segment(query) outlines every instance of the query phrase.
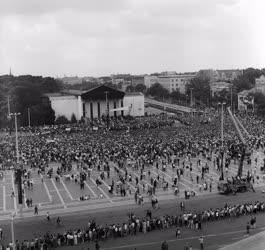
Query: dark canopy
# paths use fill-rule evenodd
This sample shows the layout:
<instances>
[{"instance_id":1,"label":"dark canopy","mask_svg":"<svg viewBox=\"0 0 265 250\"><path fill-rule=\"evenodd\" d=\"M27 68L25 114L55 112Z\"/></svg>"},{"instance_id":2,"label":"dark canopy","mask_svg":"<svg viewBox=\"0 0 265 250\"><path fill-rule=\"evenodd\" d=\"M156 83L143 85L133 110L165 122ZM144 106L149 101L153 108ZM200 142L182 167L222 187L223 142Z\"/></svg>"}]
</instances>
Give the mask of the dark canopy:
<instances>
[{"instance_id":1,"label":"dark canopy","mask_svg":"<svg viewBox=\"0 0 265 250\"><path fill-rule=\"evenodd\" d=\"M88 92L83 93L81 96L83 100L105 100L106 98L106 91L107 93L107 97L109 100L112 99L121 99L124 97L125 93L123 92L112 88L104 85L100 86L99 86L87 91Z\"/></svg>"}]
</instances>

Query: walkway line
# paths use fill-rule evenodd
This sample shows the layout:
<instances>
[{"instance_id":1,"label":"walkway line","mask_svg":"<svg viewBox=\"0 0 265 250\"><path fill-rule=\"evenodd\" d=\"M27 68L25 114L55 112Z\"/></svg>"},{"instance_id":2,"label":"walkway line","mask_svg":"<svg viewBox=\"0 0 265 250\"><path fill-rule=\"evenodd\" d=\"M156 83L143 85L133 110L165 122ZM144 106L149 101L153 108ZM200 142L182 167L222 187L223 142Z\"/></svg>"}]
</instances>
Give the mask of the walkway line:
<instances>
[{"instance_id":1,"label":"walkway line","mask_svg":"<svg viewBox=\"0 0 265 250\"><path fill-rule=\"evenodd\" d=\"M74 200L70 192L67 188L64 182L60 176L60 181L62 184L65 190L72 201Z\"/></svg>"},{"instance_id":2,"label":"walkway line","mask_svg":"<svg viewBox=\"0 0 265 250\"><path fill-rule=\"evenodd\" d=\"M12 187L14 194L15 194L15 189L14 177L14 173L12 173L11 178L12 183ZM17 213L17 205L16 196L17 195L14 195L13 199L15 212Z\"/></svg>"},{"instance_id":3,"label":"walkway line","mask_svg":"<svg viewBox=\"0 0 265 250\"><path fill-rule=\"evenodd\" d=\"M56 186L56 185L53 179L51 179L51 181L58 195L60 200L64 207L64 208L68 208L67 207L58 189Z\"/></svg>"},{"instance_id":4,"label":"walkway line","mask_svg":"<svg viewBox=\"0 0 265 250\"><path fill-rule=\"evenodd\" d=\"M132 189L137 190L133 185L134 184L132 184L128 181L125 182L132 188ZM114 165L113 169L114 168L115 168L119 170L120 171L125 175L125 171L122 169L121 169Z\"/></svg>"},{"instance_id":5,"label":"walkway line","mask_svg":"<svg viewBox=\"0 0 265 250\"><path fill-rule=\"evenodd\" d=\"M94 197L98 197L96 194L88 184L85 180L84 183L86 186L90 191L92 193Z\"/></svg>"},{"instance_id":6,"label":"walkway line","mask_svg":"<svg viewBox=\"0 0 265 250\"><path fill-rule=\"evenodd\" d=\"M93 183L95 186L96 184L96 186L103 194L107 199L108 201L109 199L110 203L114 203L113 202L111 199L106 193L100 186L97 186L97 185L93 178L90 177L90 179Z\"/></svg>"},{"instance_id":7,"label":"walkway line","mask_svg":"<svg viewBox=\"0 0 265 250\"><path fill-rule=\"evenodd\" d=\"M4 184L3 186L3 210L5 213L6 209L6 189Z\"/></svg>"},{"instance_id":8,"label":"walkway line","mask_svg":"<svg viewBox=\"0 0 265 250\"><path fill-rule=\"evenodd\" d=\"M43 179L43 184L48 196L50 202L52 202L52 197L46 184L44 180ZM42 179L43 177L43 175L41 174Z\"/></svg>"}]
</instances>

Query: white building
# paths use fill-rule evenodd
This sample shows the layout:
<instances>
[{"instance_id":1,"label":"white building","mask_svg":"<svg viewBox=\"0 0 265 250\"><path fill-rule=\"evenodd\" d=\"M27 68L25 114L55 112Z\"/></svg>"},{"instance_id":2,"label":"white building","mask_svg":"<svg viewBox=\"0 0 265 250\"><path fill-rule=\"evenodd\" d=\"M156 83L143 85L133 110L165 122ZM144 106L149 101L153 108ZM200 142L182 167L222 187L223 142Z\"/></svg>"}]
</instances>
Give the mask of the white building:
<instances>
[{"instance_id":1,"label":"white building","mask_svg":"<svg viewBox=\"0 0 265 250\"><path fill-rule=\"evenodd\" d=\"M140 92L134 92L132 93L126 93L124 97L124 107L128 107L128 111L124 111L124 115L139 116L144 116L144 95Z\"/></svg>"},{"instance_id":2,"label":"white building","mask_svg":"<svg viewBox=\"0 0 265 250\"><path fill-rule=\"evenodd\" d=\"M160 76L158 78L158 83L159 83L171 93L171 92L175 91L179 91L180 93L185 94L187 86L191 79L195 77L195 73L194 75L192 74L186 75L188 74L184 74L180 75L176 75Z\"/></svg>"},{"instance_id":3,"label":"white building","mask_svg":"<svg viewBox=\"0 0 265 250\"><path fill-rule=\"evenodd\" d=\"M153 85L158 82L158 77L156 76L151 75L147 75L145 76L144 77L144 86L145 84L146 88L149 88Z\"/></svg>"},{"instance_id":4,"label":"white building","mask_svg":"<svg viewBox=\"0 0 265 250\"><path fill-rule=\"evenodd\" d=\"M257 92L262 92L260 93L265 94L265 76L263 75L259 76L261 77L255 79L255 88Z\"/></svg>"},{"instance_id":5,"label":"white building","mask_svg":"<svg viewBox=\"0 0 265 250\"><path fill-rule=\"evenodd\" d=\"M109 109L109 116L121 116L125 115L140 116L144 115L144 98L143 94L135 93L134 95L130 94L126 95L124 92L102 85L87 91L64 91L59 93L55 93L47 94L43 95L43 102L50 105L55 112L56 118L60 116L65 116L69 121L74 113L77 120L79 120L82 118L87 119L100 118L107 115Z\"/></svg>"}]
</instances>

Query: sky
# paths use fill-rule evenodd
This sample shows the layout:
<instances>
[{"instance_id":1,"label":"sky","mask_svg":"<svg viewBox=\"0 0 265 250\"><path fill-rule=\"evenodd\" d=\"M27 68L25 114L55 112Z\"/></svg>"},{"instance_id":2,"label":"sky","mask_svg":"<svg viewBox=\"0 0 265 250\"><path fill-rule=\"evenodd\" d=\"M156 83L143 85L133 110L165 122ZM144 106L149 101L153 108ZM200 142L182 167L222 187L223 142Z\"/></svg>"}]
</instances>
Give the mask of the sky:
<instances>
[{"instance_id":1,"label":"sky","mask_svg":"<svg viewBox=\"0 0 265 250\"><path fill-rule=\"evenodd\" d=\"M265 0L0 0L0 74L7 74L11 68L14 75L28 74L58 77L67 76L100 76L120 73L143 74L165 71L190 72L202 69L241 69L249 67L265 68L265 13Z\"/></svg>"}]
</instances>

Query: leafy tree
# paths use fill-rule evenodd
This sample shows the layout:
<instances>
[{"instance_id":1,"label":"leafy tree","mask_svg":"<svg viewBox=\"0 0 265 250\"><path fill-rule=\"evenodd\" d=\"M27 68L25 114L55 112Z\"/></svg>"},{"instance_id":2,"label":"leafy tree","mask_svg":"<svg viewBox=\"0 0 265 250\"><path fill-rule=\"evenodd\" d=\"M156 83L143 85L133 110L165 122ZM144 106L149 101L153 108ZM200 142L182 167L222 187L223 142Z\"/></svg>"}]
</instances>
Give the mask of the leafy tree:
<instances>
[{"instance_id":1,"label":"leafy tree","mask_svg":"<svg viewBox=\"0 0 265 250\"><path fill-rule=\"evenodd\" d=\"M162 98L166 98L169 97L169 93L167 89L164 88L161 84L157 83L153 84L150 88L149 87L148 94L154 97Z\"/></svg>"},{"instance_id":2,"label":"leafy tree","mask_svg":"<svg viewBox=\"0 0 265 250\"><path fill-rule=\"evenodd\" d=\"M256 93L253 93L248 95L254 97L254 103L255 109L258 115L260 115L265 116L265 95L259 92Z\"/></svg>"},{"instance_id":3,"label":"leafy tree","mask_svg":"<svg viewBox=\"0 0 265 250\"><path fill-rule=\"evenodd\" d=\"M49 106L44 105L40 104L36 104L38 105L31 106L30 109L30 121L32 126L50 125L54 124L55 118L55 113L53 109ZM27 126L28 124L28 108L25 108L22 113L21 116L23 122L22 125Z\"/></svg>"},{"instance_id":4,"label":"leafy tree","mask_svg":"<svg viewBox=\"0 0 265 250\"><path fill-rule=\"evenodd\" d=\"M143 84L137 84L135 87L135 91L142 92L143 94L146 90L146 86Z\"/></svg>"},{"instance_id":5,"label":"leafy tree","mask_svg":"<svg viewBox=\"0 0 265 250\"><path fill-rule=\"evenodd\" d=\"M129 85L127 86L125 91L128 92L133 92L134 91L134 87L131 85Z\"/></svg>"},{"instance_id":6,"label":"leafy tree","mask_svg":"<svg viewBox=\"0 0 265 250\"><path fill-rule=\"evenodd\" d=\"M73 124L77 123L77 120L75 114L73 113L71 117L71 123Z\"/></svg>"},{"instance_id":7,"label":"leafy tree","mask_svg":"<svg viewBox=\"0 0 265 250\"><path fill-rule=\"evenodd\" d=\"M191 79L191 80L187 87L187 93L190 97L192 92L193 99L198 100L207 105L210 97L211 90L210 92L210 82L209 78L203 77L198 77Z\"/></svg>"},{"instance_id":8,"label":"leafy tree","mask_svg":"<svg viewBox=\"0 0 265 250\"><path fill-rule=\"evenodd\" d=\"M69 122L69 120L64 116L57 116L59 117L55 120L55 124L59 125L62 124L68 124Z\"/></svg>"}]
</instances>

